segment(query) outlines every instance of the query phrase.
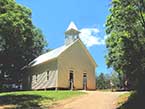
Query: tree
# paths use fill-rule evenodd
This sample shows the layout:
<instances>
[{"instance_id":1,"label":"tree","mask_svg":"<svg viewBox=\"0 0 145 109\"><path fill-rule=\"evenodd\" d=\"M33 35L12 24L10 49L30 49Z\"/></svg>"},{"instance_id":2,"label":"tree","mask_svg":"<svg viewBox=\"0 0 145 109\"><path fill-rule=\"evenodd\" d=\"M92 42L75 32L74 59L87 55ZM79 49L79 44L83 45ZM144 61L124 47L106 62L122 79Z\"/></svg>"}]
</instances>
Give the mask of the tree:
<instances>
[{"instance_id":1,"label":"tree","mask_svg":"<svg viewBox=\"0 0 145 109\"><path fill-rule=\"evenodd\" d=\"M114 88L118 89L119 87L119 89L123 87L122 83L123 81L123 77L122 79L121 75L120 75L116 72L114 71L111 73L110 80L113 84L114 86Z\"/></svg>"},{"instance_id":2,"label":"tree","mask_svg":"<svg viewBox=\"0 0 145 109\"><path fill-rule=\"evenodd\" d=\"M98 90L99 89L109 89L110 87L110 76L106 74L106 75L103 73L100 74L100 75L96 77L96 82Z\"/></svg>"},{"instance_id":3,"label":"tree","mask_svg":"<svg viewBox=\"0 0 145 109\"><path fill-rule=\"evenodd\" d=\"M118 73L114 71L112 73L108 74L101 73L101 74L96 77L96 82L98 90L99 89L110 89L112 87L111 84L113 85L114 90L115 89L118 89L123 87L122 84L122 77L120 78Z\"/></svg>"},{"instance_id":4,"label":"tree","mask_svg":"<svg viewBox=\"0 0 145 109\"><path fill-rule=\"evenodd\" d=\"M120 74L123 74L127 82L131 84L131 88L145 92L145 78L144 80L145 74L145 36L144 38L145 32L145 0L112 0L112 5L110 9L110 14L107 19L106 28L106 32L109 36L106 41L106 46L108 49L108 53L106 56L106 62L108 66L109 67L113 67L114 70ZM144 91L143 89L144 86Z\"/></svg>"},{"instance_id":5,"label":"tree","mask_svg":"<svg viewBox=\"0 0 145 109\"><path fill-rule=\"evenodd\" d=\"M1 0L0 3L0 50L0 85L1 89L4 85L5 84L15 84L20 85L21 83L22 75L24 75L20 73L22 68L26 65L36 57L42 53L43 51L44 46L46 45L46 41L44 39L42 32L32 24L31 15L31 10L23 6L16 3L15 0Z\"/></svg>"}]
</instances>

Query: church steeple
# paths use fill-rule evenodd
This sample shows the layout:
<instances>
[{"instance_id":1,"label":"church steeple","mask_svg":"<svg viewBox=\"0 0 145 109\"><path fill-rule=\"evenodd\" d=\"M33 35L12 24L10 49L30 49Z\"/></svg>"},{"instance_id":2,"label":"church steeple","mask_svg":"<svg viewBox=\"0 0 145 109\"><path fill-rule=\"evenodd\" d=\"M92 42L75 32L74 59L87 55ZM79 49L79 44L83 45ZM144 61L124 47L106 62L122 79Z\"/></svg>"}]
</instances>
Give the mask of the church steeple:
<instances>
[{"instance_id":1,"label":"church steeple","mask_svg":"<svg viewBox=\"0 0 145 109\"><path fill-rule=\"evenodd\" d=\"M80 30L79 32L75 24L73 23L75 22L71 22L65 33L65 45L68 45L75 41L75 40L79 38L79 36Z\"/></svg>"}]
</instances>

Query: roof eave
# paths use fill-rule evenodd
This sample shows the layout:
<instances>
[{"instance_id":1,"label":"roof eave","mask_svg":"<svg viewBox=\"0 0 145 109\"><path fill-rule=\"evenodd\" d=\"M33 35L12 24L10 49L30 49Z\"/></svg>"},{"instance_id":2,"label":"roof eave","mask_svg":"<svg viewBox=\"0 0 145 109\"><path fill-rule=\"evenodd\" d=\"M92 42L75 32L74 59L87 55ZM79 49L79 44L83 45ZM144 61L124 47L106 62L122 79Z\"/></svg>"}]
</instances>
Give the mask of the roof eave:
<instances>
[{"instance_id":1,"label":"roof eave","mask_svg":"<svg viewBox=\"0 0 145 109\"><path fill-rule=\"evenodd\" d=\"M72 33L75 34L80 34L81 32L77 30L73 29L71 29L67 31L66 30L65 35Z\"/></svg>"},{"instance_id":2,"label":"roof eave","mask_svg":"<svg viewBox=\"0 0 145 109\"><path fill-rule=\"evenodd\" d=\"M58 56L57 57L47 60L46 61L35 65L32 65L28 68L32 68L37 66L43 64L56 60L57 60Z\"/></svg>"}]
</instances>

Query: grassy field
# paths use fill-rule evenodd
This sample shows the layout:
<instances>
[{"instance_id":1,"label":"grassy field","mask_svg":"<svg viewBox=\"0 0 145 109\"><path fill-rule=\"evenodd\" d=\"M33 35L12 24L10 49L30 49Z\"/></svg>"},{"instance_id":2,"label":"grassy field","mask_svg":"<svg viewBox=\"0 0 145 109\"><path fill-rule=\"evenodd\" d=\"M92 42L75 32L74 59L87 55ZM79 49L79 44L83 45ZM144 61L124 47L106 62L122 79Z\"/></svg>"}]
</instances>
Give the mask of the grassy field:
<instances>
[{"instance_id":1,"label":"grassy field","mask_svg":"<svg viewBox=\"0 0 145 109\"><path fill-rule=\"evenodd\" d=\"M123 106L122 106L126 101L127 103L128 99L131 95L131 93L126 93L122 95L118 98L117 105L118 105L118 109L123 109Z\"/></svg>"},{"instance_id":2,"label":"grassy field","mask_svg":"<svg viewBox=\"0 0 145 109\"><path fill-rule=\"evenodd\" d=\"M1 93L0 94L0 107L5 106L10 107L10 109L16 109L14 108L23 109L30 109L34 108L34 109L36 108L41 109L46 108L48 109L49 106L53 105L56 101L72 97L77 96L84 94L83 92L75 91L20 91L18 92Z\"/></svg>"}]
</instances>

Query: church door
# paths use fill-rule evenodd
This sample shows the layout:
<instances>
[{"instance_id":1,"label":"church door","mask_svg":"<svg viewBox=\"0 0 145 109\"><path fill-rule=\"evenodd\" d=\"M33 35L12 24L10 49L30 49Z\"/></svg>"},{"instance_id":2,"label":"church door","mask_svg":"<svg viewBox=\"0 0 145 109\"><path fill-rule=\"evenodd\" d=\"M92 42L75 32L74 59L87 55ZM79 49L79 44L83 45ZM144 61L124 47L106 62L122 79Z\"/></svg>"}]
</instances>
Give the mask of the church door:
<instances>
[{"instance_id":1,"label":"church door","mask_svg":"<svg viewBox=\"0 0 145 109\"><path fill-rule=\"evenodd\" d=\"M87 90L87 74L85 72L83 75L83 89L86 90Z\"/></svg>"},{"instance_id":2,"label":"church door","mask_svg":"<svg viewBox=\"0 0 145 109\"><path fill-rule=\"evenodd\" d=\"M69 89L72 90L73 90L74 86L74 77L73 72L74 71L70 70L69 79L69 85L70 83Z\"/></svg>"}]
</instances>

